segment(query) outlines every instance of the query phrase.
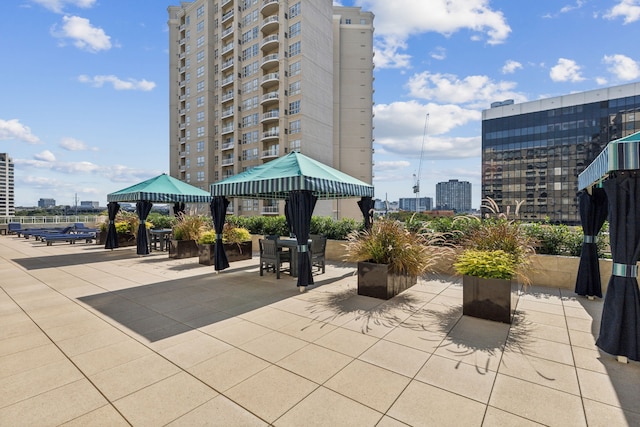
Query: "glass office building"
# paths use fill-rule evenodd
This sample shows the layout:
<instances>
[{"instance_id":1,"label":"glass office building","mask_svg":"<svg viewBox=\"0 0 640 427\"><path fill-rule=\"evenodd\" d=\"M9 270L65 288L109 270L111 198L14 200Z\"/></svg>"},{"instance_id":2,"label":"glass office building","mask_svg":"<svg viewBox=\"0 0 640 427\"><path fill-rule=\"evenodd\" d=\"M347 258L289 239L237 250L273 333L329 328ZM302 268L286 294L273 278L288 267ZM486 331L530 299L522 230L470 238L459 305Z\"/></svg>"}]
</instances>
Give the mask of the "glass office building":
<instances>
[{"instance_id":1,"label":"glass office building","mask_svg":"<svg viewBox=\"0 0 640 427\"><path fill-rule=\"evenodd\" d=\"M536 221L549 220L553 223L580 224L577 200L578 176L604 148L608 142L640 131L640 82L518 104L511 102L494 103L490 109L483 111L482 130L482 198L492 197L504 213L509 205L512 211L518 202L522 202L519 212L522 219Z\"/></svg>"}]
</instances>

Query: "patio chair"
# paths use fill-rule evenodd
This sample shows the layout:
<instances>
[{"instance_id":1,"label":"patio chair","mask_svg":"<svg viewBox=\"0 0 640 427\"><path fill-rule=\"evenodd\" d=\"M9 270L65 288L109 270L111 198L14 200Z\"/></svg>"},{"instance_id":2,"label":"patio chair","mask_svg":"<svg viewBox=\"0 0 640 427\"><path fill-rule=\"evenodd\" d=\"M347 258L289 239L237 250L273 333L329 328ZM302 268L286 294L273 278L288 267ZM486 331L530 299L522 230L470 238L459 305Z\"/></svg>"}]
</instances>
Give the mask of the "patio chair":
<instances>
[{"instance_id":1,"label":"patio chair","mask_svg":"<svg viewBox=\"0 0 640 427\"><path fill-rule=\"evenodd\" d=\"M13 234L17 234L23 230L21 226L21 223L14 222L10 222L9 224L8 222L7 233L7 234L11 235Z\"/></svg>"},{"instance_id":2,"label":"patio chair","mask_svg":"<svg viewBox=\"0 0 640 427\"><path fill-rule=\"evenodd\" d=\"M318 235L311 235L311 246L310 250L311 254L311 267L317 267L321 270L324 275L325 271L325 256L327 240L326 236Z\"/></svg>"},{"instance_id":3,"label":"patio chair","mask_svg":"<svg viewBox=\"0 0 640 427\"><path fill-rule=\"evenodd\" d=\"M283 262L290 262L289 253L279 250L276 239L259 239L260 253L260 276L263 276L263 271L266 270L274 269L278 280L280 278L281 266Z\"/></svg>"}]
</instances>

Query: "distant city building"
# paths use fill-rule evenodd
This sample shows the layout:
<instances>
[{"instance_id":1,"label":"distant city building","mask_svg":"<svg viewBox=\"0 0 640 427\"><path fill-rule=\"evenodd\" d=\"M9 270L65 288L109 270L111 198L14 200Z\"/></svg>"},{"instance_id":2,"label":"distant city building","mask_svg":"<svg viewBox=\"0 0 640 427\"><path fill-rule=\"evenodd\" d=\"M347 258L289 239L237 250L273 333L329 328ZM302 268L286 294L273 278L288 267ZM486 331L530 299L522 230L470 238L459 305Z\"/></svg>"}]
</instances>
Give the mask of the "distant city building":
<instances>
[{"instance_id":1,"label":"distant city building","mask_svg":"<svg viewBox=\"0 0 640 427\"><path fill-rule=\"evenodd\" d=\"M553 223L580 224L577 199L578 183L577 177L599 154L608 142L640 131L640 82L516 104L501 105L482 112L482 198L492 197L503 213L508 206L512 208L519 202L524 202L519 210L521 218L532 220L549 219Z\"/></svg>"},{"instance_id":2,"label":"distant city building","mask_svg":"<svg viewBox=\"0 0 640 427\"><path fill-rule=\"evenodd\" d=\"M15 216L14 191L14 164L12 158L6 153L0 153L0 217Z\"/></svg>"},{"instance_id":3,"label":"distant city building","mask_svg":"<svg viewBox=\"0 0 640 427\"><path fill-rule=\"evenodd\" d=\"M97 201L81 201L79 207L83 209L98 209L99 207L99 202Z\"/></svg>"},{"instance_id":4,"label":"distant city building","mask_svg":"<svg viewBox=\"0 0 640 427\"><path fill-rule=\"evenodd\" d=\"M400 198L398 204L399 210L406 211L415 211L422 212L431 210L433 207L433 199L429 197L425 197L417 198ZM417 210L416 207L416 202L417 204Z\"/></svg>"},{"instance_id":5,"label":"distant city building","mask_svg":"<svg viewBox=\"0 0 640 427\"><path fill-rule=\"evenodd\" d=\"M460 181L456 179L452 179L447 182L440 182L436 184L436 209L445 210L452 210L459 213L471 212L472 206L471 183L467 181Z\"/></svg>"},{"instance_id":6,"label":"distant city building","mask_svg":"<svg viewBox=\"0 0 640 427\"><path fill-rule=\"evenodd\" d=\"M49 198L40 198L37 205L38 205L39 208L48 208L56 206L56 202L55 199Z\"/></svg>"}]
</instances>

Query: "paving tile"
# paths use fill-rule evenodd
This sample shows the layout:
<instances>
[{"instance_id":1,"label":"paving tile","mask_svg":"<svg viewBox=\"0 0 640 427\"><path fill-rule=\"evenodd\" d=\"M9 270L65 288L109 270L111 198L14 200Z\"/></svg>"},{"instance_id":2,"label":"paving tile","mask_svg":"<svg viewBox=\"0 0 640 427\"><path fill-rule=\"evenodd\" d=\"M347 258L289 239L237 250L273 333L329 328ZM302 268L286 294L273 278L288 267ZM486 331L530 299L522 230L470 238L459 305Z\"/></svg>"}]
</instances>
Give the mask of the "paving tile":
<instances>
[{"instance_id":1,"label":"paving tile","mask_svg":"<svg viewBox=\"0 0 640 427\"><path fill-rule=\"evenodd\" d=\"M320 387L274 422L275 427L297 427L303 424L308 427L361 426L365 427L381 425L376 423L382 418L382 413L376 411L324 387Z\"/></svg>"},{"instance_id":2,"label":"paving tile","mask_svg":"<svg viewBox=\"0 0 640 427\"><path fill-rule=\"evenodd\" d=\"M528 323L541 324L563 328L566 328L566 320L564 315L560 314L551 314L543 312L532 310L526 309L522 309L518 307L516 311L516 318Z\"/></svg>"},{"instance_id":3,"label":"paving tile","mask_svg":"<svg viewBox=\"0 0 640 427\"><path fill-rule=\"evenodd\" d=\"M109 404L80 416L68 422L61 424L61 427L84 427L88 426L95 427L125 427L130 425L111 404Z\"/></svg>"},{"instance_id":4,"label":"paving tile","mask_svg":"<svg viewBox=\"0 0 640 427\"><path fill-rule=\"evenodd\" d=\"M231 345L238 346L260 337L271 331L271 330L251 322L245 320L241 320L229 325L213 331L207 331L207 333Z\"/></svg>"},{"instance_id":5,"label":"paving tile","mask_svg":"<svg viewBox=\"0 0 640 427\"><path fill-rule=\"evenodd\" d=\"M554 362L549 360L514 352L504 352L499 369L499 373L531 382L551 388L576 395L580 394L576 372L574 367L566 364Z\"/></svg>"},{"instance_id":6,"label":"paving tile","mask_svg":"<svg viewBox=\"0 0 640 427\"><path fill-rule=\"evenodd\" d=\"M569 307L565 307L564 309L566 317L573 317L583 319L590 320L594 318L594 316L588 312L583 308ZM601 318L601 312L600 312L598 313L597 314L597 318Z\"/></svg>"},{"instance_id":7,"label":"paving tile","mask_svg":"<svg viewBox=\"0 0 640 427\"><path fill-rule=\"evenodd\" d=\"M548 314L552 314L562 316L564 315L564 309L561 303L559 304L555 304L538 301L530 300L525 299L527 298L523 298L518 301L517 309L520 310L535 311Z\"/></svg>"},{"instance_id":8,"label":"paving tile","mask_svg":"<svg viewBox=\"0 0 640 427\"><path fill-rule=\"evenodd\" d=\"M640 412L638 408L638 396L640 396L640 366L634 363L632 364L620 364L620 366L610 365L607 370L607 374L577 368L577 373L583 397L589 399L609 405L618 407L631 411Z\"/></svg>"},{"instance_id":9,"label":"paving tile","mask_svg":"<svg viewBox=\"0 0 640 427\"><path fill-rule=\"evenodd\" d=\"M405 427L409 425L404 423L403 423L390 417L385 415L382 418L376 425L376 427Z\"/></svg>"},{"instance_id":10,"label":"paving tile","mask_svg":"<svg viewBox=\"0 0 640 427\"><path fill-rule=\"evenodd\" d=\"M0 342L8 339L30 334L41 333L40 328L32 321L28 317L22 321L10 323L3 326L0 330Z\"/></svg>"},{"instance_id":11,"label":"paving tile","mask_svg":"<svg viewBox=\"0 0 640 427\"><path fill-rule=\"evenodd\" d=\"M276 331L273 331L241 345L238 347L254 355L270 362L274 363L306 346L307 342Z\"/></svg>"},{"instance_id":12,"label":"paving tile","mask_svg":"<svg viewBox=\"0 0 640 427\"><path fill-rule=\"evenodd\" d=\"M0 357L0 379L37 368L48 364L61 362L67 359L54 344L45 344L45 345L25 350Z\"/></svg>"},{"instance_id":13,"label":"paving tile","mask_svg":"<svg viewBox=\"0 0 640 427\"><path fill-rule=\"evenodd\" d=\"M223 427L232 426L255 427L263 427L269 424L262 420L223 395L219 395L188 413L166 425L170 427L215 426Z\"/></svg>"},{"instance_id":14,"label":"paving tile","mask_svg":"<svg viewBox=\"0 0 640 427\"><path fill-rule=\"evenodd\" d=\"M433 353L446 336L446 333L433 331L424 329L423 325L418 325L410 323L411 319L408 320L397 327L383 338L385 339L383 340L392 342L416 349L428 353Z\"/></svg>"},{"instance_id":15,"label":"paving tile","mask_svg":"<svg viewBox=\"0 0 640 427\"><path fill-rule=\"evenodd\" d=\"M300 318L278 329L278 331L283 333L309 342L313 342L337 328L337 326L307 318L300 317Z\"/></svg>"},{"instance_id":16,"label":"paving tile","mask_svg":"<svg viewBox=\"0 0 640 427\"><path fill-rule=\"evenodd\" d=\"M584 319L573 317L567 317L566 320L568 329L577 331L586 332L594 334L598 334L600 329L600 319Z\"/></svg>"},{"instance_id":17,"label":"paving tile","mask_svg":"<svg viewBox=\"0 0 640 427\"><path fill-rule=\"evenodd\" d=\"M41 332L35 332L27 334L14 336L0 341L0 357L3 356L21 352L22 351L46 345L50 344L51 342L48 337Z\"/></svg>"},{"instance_id":18,"label":"paving tile","mask_svg":"<svg viewBox=\"0 0 640 427\"><path fill-rule=\"evenodd\" d=\"M271 423L288 411L318 387L315 383L276 366L272 365L225 392L225 395L261 418Z\"/></svg>"},{"instance_id":19,"label":"paving tile","mask_svg":"<svg viewBox=\"0 0 640 427\"><path fill-rule=\"evenodd\" d=\"M98 349L103 347L130 339L126 334L114 328L106 328L96 332L90 333L80 336L73 337L68 339L55 342L69 358L80 354Z\"/></svg>"},{"instance_id":20,"label":"paving tile","mask_svg":"<svg viewBox=\"0 0 640 427\"><path fill-rule=\"evenodd\" d=\"M151 354L150 350L142 344L133 340L124 340L116 343L74 356L72 360L84 374L89 376L127 363L137 359Z\"/></svg>"},{"instance_id":21,"label":"paving tile","mask_svg":"<svg viewBox=\"0 0 640 427\"><path fill-rule=\"evenodd\" d=\"M189 368L202 362L232 349L232 346L206 334L200 334L192 337L186 341L180 342L170 347L165 348L159 351L162 355L184 369Z\"/></svg>"},{"instance_id":22,"label":"paving tile","mask_svg":"<svg viewBox=\"0 0 640 427\"><path fill-rule=\"evenodd\" d=\"M541 358L569 365L573 365L573 356L570 345L542 339L535 338L531 338L518 344L517 346L507 345L507 351L515 347L517 352L524 354Z\"/></svg>"},{"instance_id":23,"label":"paving tile","mask_svg":"<svg viewBox=\"0 0 640 427\"><path fill-rule=\"evenodd\" d=\"M347 329L337 328L332 331L322 336L313 343L344 354L353 357L357 357L378 341L376 338L362 334Z\"/></svg>"},{"instance_id":24,"label":"paving tile","mask_svg":"<svg viewBox=\"0 0 640 427\"><path fill-rule=\"evenodd\" d=\"M108 403L103 396L84 378L47 391L9 406L0 409L0 419L3 425L20 426L56 426L76 418L103 406Z\"/></svg>"},{"instance_id":25,"label":"paving tile","mask_svg":"<svg viewBox=\"0 0 640 427\"><path fill-rule=\"evenodd\" d=\"M478 370L476 367L450 359L433 355L415 377L416 380L435 386L442 389L477 401L486 404L488 401L495 378L497 372L489 370Z\"/></svg>"},{"instance_id":26,"label":"paving tile","mask_svg":"<svg viewBox=\"0 0 640 427\"><path fill-rule=\"evenodd\" d=\"M587 426L580 397L536 384L504 375L498 374L490 399L489 405L502 410L539 423L551 426Z\"/></svg>"},{"instance_id":27,"label":"paving tile","mask_svg":"<svg viewBox=\"0 0 640 427\"><path fill-rule=\"evenodd\" d=\"M583 402L588 425L592 427L630 426L640 426L640 411L637 410L637 404L635 412L627 411L623 410L616 406L609 405L588 399L583 399Z\"/></svg>"},{"instance_id":28,"label":"paving tile","mask_svg":"<svg viewBox=\"0 0 640 427\"><path fill-rule=\"evenodd\" d=\"M490 406L487 409L482 426L483 427L503 427L507 426L512 427L536 427L544 425L501 410Z\"/></svg>"},{"instance_id":29,"label":"paving tile","mask_svg":"<svg viewBox=\"0 0 640 427\"><path fill-rule=\"evenodd\" d=\"M155 383L114 402L115 406L132 425L163 425L187 413L219 394L187 373L181 372L177 374Z\"/></svg>"},{"instance_id":30,"label":"paving tile","mask_svg":"<svg viewBox=\"0 0 640 427\"><path fill-rule=\"evenodd\" d=\"M411 378L415 376L432 354L389 341L384 340L380 340L358 357L358 359L400 374Z\"/></svg>"},{"instance_id":31,"label":"paving tile","mask_svg":"<svg viewBox=\"0 0 640 427\"><path fill-rule=\"evenodd\" d=\"M389 410L386 414L411 426L449 426L453 427L466 426L481 426L486 405L478 402L424 383L417 381L412 381Z\"/></svg>"},{"instance_id":32,"label":"paving tile","mask_svg":"<svg viewBox=\"0 0 640 427\"><path fill-rule=\"evenodd\" d=\"M595 345L596 337L590 332L583 332L574 330L570 330L569 333L571 341L571 345L575 347L580 347L589 349L593 350L597 350L599 348Z\"/></svg>"},{"instance_id":33,"label":"paving tile","mask_svg":"<svg viewBox=\"0 0 640 427\"><path fill-rule=\"evenodd\" d=\"M223 392L268 367L269 363L240 349L234 348L229 350L192 367L187 369L192 374L212 387L219 392Z\"/></svg>"},{"instance_id":34,"label":"paving tile","mask_svg":"<svg viewBox=\"0 0 640 427\"><path fill-rule=\"evenodd\" d=\"M397 397L405 388L410 381L410 378L398 374L371 364L355 360L339 372L324 384L324 386L341 394L383 413L387 411Z\"/></svg>"},{"instance_id":35,"label":"paving tile","mask_svg":"<svg viewBox=\"0 0 640 427\"><path fill-rule=\"evenodd\" d=\"M559 327L536 323L531 323L521 328L516 326L509 335L513 335L513 331L520 332L527 337L538 338L561 343L566 344L570 344L569 335L568 331L566 327Z\"/></svg>"},{"instance_id":36,"label":"paving tile","mask_svg":"<svg viewBox=\"0 0 640 427\"><path fill-rule=\"evenodd\" d=\"M502 347L498 346L500 343L483 343L477 340L468 341L463 339L447 337L443 341L433 354L473 366L481 372L493 371L497 371L500 359L502 355Z\"/></svg>"},{"instance_id":37,"label":"paving tile","mask_svg":"<svg viewBox=\"0 0 640 427\"><path fill-rule=\"evenodd\" d=\"M350 363L353 358L329 349L313 344L309 344L292 354L277 362L277 365L281 367L319 384L322 384Z\"/></svg>"}]
</instances>

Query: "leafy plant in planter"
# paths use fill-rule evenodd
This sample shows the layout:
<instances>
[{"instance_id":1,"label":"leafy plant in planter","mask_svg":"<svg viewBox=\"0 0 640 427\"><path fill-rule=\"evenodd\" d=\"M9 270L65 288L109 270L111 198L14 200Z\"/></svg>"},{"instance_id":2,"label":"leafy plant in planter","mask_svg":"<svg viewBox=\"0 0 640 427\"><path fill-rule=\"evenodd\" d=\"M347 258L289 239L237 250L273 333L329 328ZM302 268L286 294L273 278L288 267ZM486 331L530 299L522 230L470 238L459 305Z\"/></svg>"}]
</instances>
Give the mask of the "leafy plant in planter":
<instances>
[{"instance_id":1,"label":"leafy plant in planter","mask_svg":"<svg viewBox=\"0 0 640 427\"><path fill-rule=\"evenodd\" d=\"M223 229L223 242L228 261L230 262L247 259L251 259L252 255L252 245L251 236L248 230L242 227L235 227L227 223ZM214 248L216 240L216 234L214 230L209 230L202 233L198 240L199 258L199 263L206 265L214 265Z\"/></svg>"},{"instance_id":2,"label":"leafy plant in planter","mask_svg":"<svg viewBox=\"0 0 640 427\"><path fill-rule=\"evenodd\" d=\"M136 246L136 234L139 220L136 214L124 211L119 211L114 222L118 239L118 245L122 247L127 246ZM99 225L99 238L96 240L99 245L104 245L107 233L108 224L107 220Z\"/></svg>"},{"instance_id":3,"label":"leafy plant in planter","mask_svg":"<svg viewBox=\"0 0 640 427\"><path fill-rule=\"evenodd\" d=\"M387 219L383 219L374 222L370 230L358 231L351 232L347 237L345 261L358 262L358 294L385 299L389 299L413 285L417 282L417 277L427 272L435 263L437 259L445 253L442 247L438 248L433 243L441 237L435 233L418 233L408 230L402 222Z\"/></svg>"},{"instance_id":4,"label":"leafy plant in planter","mask_svg":"<svg viewBox=\"0 0 640 427\"><path fill-rule=\"evenodd\" d=\"M173 237L169 249L169 258L186 258L198 256L198 250L197 241L205 230L211 229L210 221L205 216L199 216L181 215L173 226Z\"/></svg>"}]
</instances>

